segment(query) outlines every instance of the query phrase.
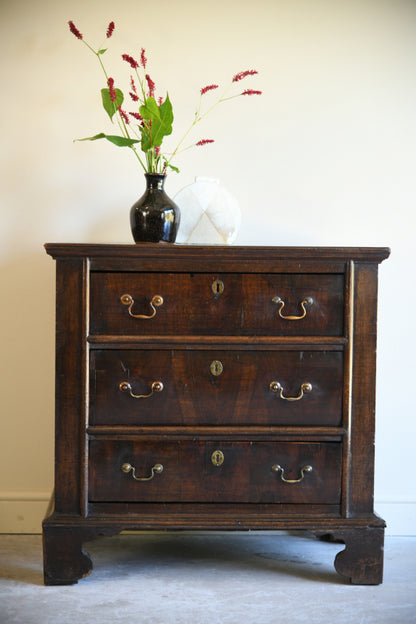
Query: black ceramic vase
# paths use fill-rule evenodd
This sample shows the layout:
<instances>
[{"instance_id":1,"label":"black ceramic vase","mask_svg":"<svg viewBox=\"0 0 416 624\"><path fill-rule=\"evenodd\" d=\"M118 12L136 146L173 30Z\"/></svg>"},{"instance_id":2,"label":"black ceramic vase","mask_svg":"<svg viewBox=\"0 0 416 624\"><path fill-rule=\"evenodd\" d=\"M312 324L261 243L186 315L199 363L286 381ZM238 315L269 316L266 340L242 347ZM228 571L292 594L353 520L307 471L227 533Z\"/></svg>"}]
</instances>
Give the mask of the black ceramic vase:
<instances>
[{"instance_id":1,"label":"black ceramic vase","mask_svg":"<svg viewBox=\"0 0 416 624\"><path fill-rule=\"evenodd\" d=\"M142 197L133 205L130 211L130 221L133 238L136 243L147 242L164 242L171 243L175 242L180 220L180 209L167 195L164 190L164 184L166 176L164 174L146 173L146 190Z\"/></svg>"}]
</instances>

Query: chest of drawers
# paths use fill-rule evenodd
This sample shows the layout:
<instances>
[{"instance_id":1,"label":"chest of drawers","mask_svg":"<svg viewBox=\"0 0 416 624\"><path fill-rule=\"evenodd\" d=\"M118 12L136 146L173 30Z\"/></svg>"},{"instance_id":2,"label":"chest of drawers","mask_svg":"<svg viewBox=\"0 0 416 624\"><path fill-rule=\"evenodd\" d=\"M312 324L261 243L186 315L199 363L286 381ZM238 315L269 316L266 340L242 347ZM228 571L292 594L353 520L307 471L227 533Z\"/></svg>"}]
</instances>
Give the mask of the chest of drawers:
<instances>
[{"instance_id":1,"label":"chest of drawers","mask_svg":"<svg viewBox=\"0 0 416 624\"><path fill-rule=\"evenodd\" d=\"M322 538L330 537L346 544L335 560L335 569L356 584L376 584L382 581L384 522L373 511L377 287L378 264L390 254L386 248L211 247L168 245L100 245L48 244L45 249L57 261L55 476L54 508L43 523L45 584L71 584L92 571L91 559L82 549L83 543L99 535L112 535L124 530L286 530L305 529Z\"/></svg>"}]
</instances>

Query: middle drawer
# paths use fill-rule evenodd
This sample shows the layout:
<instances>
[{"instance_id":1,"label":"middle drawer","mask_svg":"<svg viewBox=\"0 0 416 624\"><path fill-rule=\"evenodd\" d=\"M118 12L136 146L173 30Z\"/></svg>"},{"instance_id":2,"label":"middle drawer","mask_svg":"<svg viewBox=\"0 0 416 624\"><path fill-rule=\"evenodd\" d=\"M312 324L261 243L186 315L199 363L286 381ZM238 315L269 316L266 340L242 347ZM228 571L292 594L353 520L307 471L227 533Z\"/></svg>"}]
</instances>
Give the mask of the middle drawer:
<instances>
[{"instance_id":1,"label":"middle drawer","mask_svg":"<svg viewBox=\"0 0 416 624\"><path fill-rule=\"evenodd\" d=\"M201 350L171 349L161 350L146 349L138 350L92 350L90 357L90 425L266 425L340 426L342 417L343 351L311 351Z\"/></svg>"}]
</instances>

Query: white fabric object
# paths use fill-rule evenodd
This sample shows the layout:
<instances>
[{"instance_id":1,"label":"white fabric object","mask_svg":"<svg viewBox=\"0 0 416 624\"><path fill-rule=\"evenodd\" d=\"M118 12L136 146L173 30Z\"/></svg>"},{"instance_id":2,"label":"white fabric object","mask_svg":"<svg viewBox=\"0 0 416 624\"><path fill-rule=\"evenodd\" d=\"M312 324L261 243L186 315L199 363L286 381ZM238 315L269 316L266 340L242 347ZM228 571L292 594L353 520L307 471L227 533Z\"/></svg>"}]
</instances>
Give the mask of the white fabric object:
<instances>
[{"instance_id":1,"label":"white fabric object","mask_svg":"<svg viewBox=\"0 0 416 624\"><path fill-rule=\"evenodd\" d=\"M221 187L218 180L207 178L197 177L194 183L186 187L177 193L174 200L181 210L181 220L176 242L192 244L232 244L236 238L241 225L241 214L238 202L230 193Z\"/></svg>"}]
</instances>

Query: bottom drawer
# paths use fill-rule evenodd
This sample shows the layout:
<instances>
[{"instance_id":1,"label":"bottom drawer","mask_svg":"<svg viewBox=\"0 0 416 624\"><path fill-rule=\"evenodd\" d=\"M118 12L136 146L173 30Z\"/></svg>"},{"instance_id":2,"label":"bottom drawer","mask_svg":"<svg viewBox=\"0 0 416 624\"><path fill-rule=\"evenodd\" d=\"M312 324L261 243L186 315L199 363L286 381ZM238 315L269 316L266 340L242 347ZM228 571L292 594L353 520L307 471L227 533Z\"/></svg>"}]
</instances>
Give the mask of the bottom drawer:
<instances>
[{"instance_id":1,"label":"bottom drawer","mask_svg":"<svg viewBox=\"0 0 416 624\"><path fill-rule=\"evenodd\" d=\"M207 441L125 441L106 439L90 441L89 476L89 501L94 502L151 502L274 503L339 504L341 488L341 444L334 442L253 442L239 441L233 442Z\"/></svg>"}]
</instances>

